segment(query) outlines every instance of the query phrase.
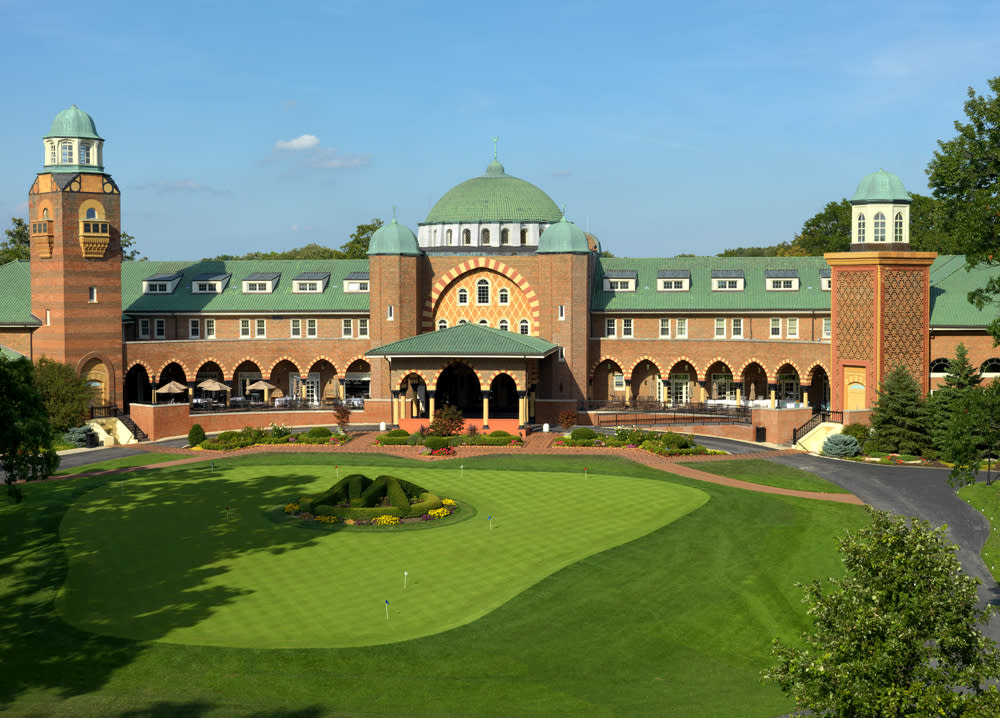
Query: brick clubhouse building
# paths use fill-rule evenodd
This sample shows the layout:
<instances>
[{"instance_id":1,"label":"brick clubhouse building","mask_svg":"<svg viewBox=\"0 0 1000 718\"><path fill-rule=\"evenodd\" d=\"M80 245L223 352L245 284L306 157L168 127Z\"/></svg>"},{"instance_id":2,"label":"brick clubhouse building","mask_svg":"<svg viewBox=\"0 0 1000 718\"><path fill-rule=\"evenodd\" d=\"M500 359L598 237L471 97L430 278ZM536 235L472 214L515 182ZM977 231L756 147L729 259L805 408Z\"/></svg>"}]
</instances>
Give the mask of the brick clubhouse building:
<instances>
[{"instance_id":1,"label":"brick clubhouse building","mask_svg":"<svg viewBox=\"0 0 1000 718\"><path fill-rule=\"evenodd\" d=\"M964 258L909 250L909 197L898 177L880 170L863 178L853 198L851 251L818 257L602 258L598 239L569 222L542 189L510 175L495 157L483 173L446 191L415 232L394 220L374 233L366 260L122 262L120 240L121 190L103 167L103 141L89 115L74 106L58 114L43 141L44 163L29 189L31 260L0 265L0 352L37 359L46 356L72 365L97 388L104 413L126 414L152 438L185 433L195 420L209 431L272 423L331 424L330 405L343 402L353 409L352 423L386 423L411 428L427 424L436 407L455 404L472 423L516 431L575 410L581 423L605 424L664 419L688 431L784 441L816 411L844 412L843 422L866 419L881 379L898 364L906 367L926 389L932 388L961 341L986 377L1000 375L1000 356L985 328L995 314L977 310L966 301L968 290L985 282L987 270L965 271Z\"/></svg>"}]
</instances>

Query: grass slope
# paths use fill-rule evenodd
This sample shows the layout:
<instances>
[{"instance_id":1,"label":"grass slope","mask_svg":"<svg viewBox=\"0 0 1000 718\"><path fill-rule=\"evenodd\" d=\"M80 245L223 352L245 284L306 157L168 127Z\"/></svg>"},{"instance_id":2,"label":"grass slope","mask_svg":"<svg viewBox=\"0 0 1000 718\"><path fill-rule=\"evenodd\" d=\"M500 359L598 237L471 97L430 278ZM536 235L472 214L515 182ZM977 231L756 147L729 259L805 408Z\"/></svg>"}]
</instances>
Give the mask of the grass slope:
<instances>
[{"instance_id":1,"label":"grass slope","mask_svg":"<svg viewBox=\"0 0 1000 718\"><path fill-rule=\"evenodd\" d=\"M761 459L746 459L744 460L692 462L682 463L685 466L725 477L779 488L828 493L848 493L845 489L810 472Z\"/></svg>"},{"instance_id":2,"label":"grass slope","mask_svg":"<svg viewBox=\"0 0 1000 718\"><path fill-rule=\"evenodd\" d=\"M270 718L318 718L328 716L661 716L774 716L792 708L776 688L760 686L759 671L769 662L770 638L796 636L806 625L796 582L840 573L833 536L866 520L860 507L777 497L686 481L613 457L522 457L464 459L465 471L530 468L539 472L591 471L697 487L712 499L692 513L623 545L585 557L545 578L481 618L455 629L411 641L360 648L264 650L181 645L103 637L68 626L58 618L53 602L69 571L56 529L71 506L114 481L100 476L28 486L26 503L0 506L0 597L6 610L0 613L0 710L6 715L89 716L188 716L199 718L252 715ZM191 567L191 624L214 606L197 595L216 574L212 565ZM235 458L228 463L276 467L274 472L305 471L298 456ZM323 632L332 622L328 613L304 624L285 623L288 632ZM627 496L616 494L608 499L607 522L630 509ZM341 466L371 462L371 457L336 456ZM380 465L427 467L407 460L386 458ZM459 464L441 461L429 470L453 471Z\"/></svg>"},{"instance_id":3,"label":"grass slope","mask_svg":"<svg viewBox=\"0 0 1000 718\"><path fill-rule=\"evenodd\" d=\"M981 553L984 562L996 581L1000 573L997 568L1000 563L1000 507L1000 484L992 484L988 486L982 482L960 488L957 493L960 497L985 516L990 523L990 531Z\"/></svg>"},{"instance_id":4,"label":"grass slope","mask_svg":"<svg viewBox=\"0 0 1000 718\"><path fill-rule=\"evenodd\" d=\"M150 465L178 460L185 457L173 454L148 452L141 454L59 470L53 476L70 476L131 467Z\"/></svg>"}]
</instances>

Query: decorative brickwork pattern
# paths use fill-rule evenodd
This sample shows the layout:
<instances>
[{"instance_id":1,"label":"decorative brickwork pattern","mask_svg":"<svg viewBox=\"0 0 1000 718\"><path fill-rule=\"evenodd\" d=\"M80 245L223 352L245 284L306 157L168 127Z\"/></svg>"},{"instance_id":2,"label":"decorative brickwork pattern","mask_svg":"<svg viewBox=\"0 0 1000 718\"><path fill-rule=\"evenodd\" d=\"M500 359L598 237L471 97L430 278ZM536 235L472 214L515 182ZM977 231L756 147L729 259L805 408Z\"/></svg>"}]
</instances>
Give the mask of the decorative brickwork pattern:
<instances>
[{"instance_id":1,"label":"decorative brickwork pattern","mask_svg":"<svg viewBox=\"0 0 1000 718\"><path fill-rule=\"evenodd\" d=\"M838 302L836 314L836 354L843 359L865 361L873 360L874 323L873 308L875 300L875 290L874 273L870 271L844 271L837 274L838 290L835 295Z\"/></svg>"},{"instance_id":2,"label":"decorative brickwork pattern","mask_svg":"<svg viewBox=\"0 0 1000 718\"><path fill-rule=\"evenodd\" d=\"M883 376L897 366L903 365L919 383L927 369L923 353L925 326L922 315L925 302L923 296L925 276L921 271L893 270L885 272L882 291L883 295Z\"/></svg>"},{"instance_id":3,"label":"decorative brickwork pattern","mask_svg":"<svg viewBox=\"0 0 1000 718\"><path fill-rule=\"evenodd\" d=\"M506 319L508 331L519 332L522 319L530 322L530 334L538 336L537 313L537 300L532 301L519 285L506 276L489 269L475 269L459 276L439 296L432 319L434 329L440 320L445 320L450 328L463 320L470 323L480 323L484 319L491 328L500 328L500 321ZM488 282L489 302L482 304L478 302L477 285L481 280ZM500 290L506 290L507 304L500 304ZM466 302L460 304L459 295L463 290Z\"/></svg>"}]
</instances>

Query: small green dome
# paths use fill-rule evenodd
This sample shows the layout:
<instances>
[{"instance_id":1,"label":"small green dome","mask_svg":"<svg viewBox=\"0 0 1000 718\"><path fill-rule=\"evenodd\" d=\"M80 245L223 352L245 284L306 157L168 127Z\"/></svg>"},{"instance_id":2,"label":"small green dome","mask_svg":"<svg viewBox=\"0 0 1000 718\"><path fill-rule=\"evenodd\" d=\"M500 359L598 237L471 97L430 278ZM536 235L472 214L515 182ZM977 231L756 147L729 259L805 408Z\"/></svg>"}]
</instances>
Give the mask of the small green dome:
<instances>
[{"instance_id":1,"label":"small green dome","mask_svg":"<svg viewBox=\"0 0 1000 718\"><path fill-rule=\"evenodd\" d=\"M431 210L423 224L443 224L501 222L534 222L549 223L558 222L561 214L555 202L540 189L528 182L506 174L503 165L495 159L488 166L484 174L461 183L442 196Z\"/></svg>"},{"instance_id":2,"label":"small green dome","mask_svg":"<svg viewBox=\"0 0 1000 718\"><path fill-rule=\"evenodd\" d=\"M563 216L560 221L547 227L539 239L537 254L550 253L570 253L574 254L587 253L591 251L590 242L586 234L577 226L569 221Z\"/></svg>"},{"instance_id":3,"label":"small green dome","mask_svg":"<svg viewBox=\"0 0 1000 718\"><path fill-rule=\"evenodd\" d=\"M74 138L103 140L98 134L93 119L85 112L73 105L68 109L62 111L54 119L49 132L44 138Z\"/></svg>"},{"instance_id":4,"label":"small green dome","mask_svg":"<svg viewBox=\"0 0 1000 718\"><path fill-rule=\"evenodd\" d=\"M392 255L415 256L422 254L415 235L409 228L398 224L395 217L390 224L381 227L373 234L369 244L368 255Z\"/></svg>"},{"instance_id":5,"label":"small green dome","mask_svg":"<svg viewBox=\"0 0 1000 718\"><path fill-rule=\"evenodd\" d=\"M851 198L851 202L858 204L885 202L911 202L912 200L899 177L880 169L878 172L871 173L862 179L857 188L855 195Z\"/></svg>"}]
</instances>

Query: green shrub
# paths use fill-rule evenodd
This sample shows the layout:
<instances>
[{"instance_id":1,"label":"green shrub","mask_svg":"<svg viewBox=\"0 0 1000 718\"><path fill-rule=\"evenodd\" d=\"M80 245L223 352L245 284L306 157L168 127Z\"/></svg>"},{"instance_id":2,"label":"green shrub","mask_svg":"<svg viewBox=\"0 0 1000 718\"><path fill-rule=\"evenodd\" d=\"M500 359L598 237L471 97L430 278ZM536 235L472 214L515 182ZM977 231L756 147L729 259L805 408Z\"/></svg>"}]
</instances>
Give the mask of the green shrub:
<instances>
[{"instance_id":1,"label":"green shrub","mask_svg":"<svg viewBox=\"0 0 1000 718\"><path fill-rule=\"evenodd\" d=\"M401 437L408 437L409 433L404 429L398 428L388 431L384 436L396 438Z\"/></svg>"},{"instance_id":2,"label":"green shrub","mask_svg":"<svg viewBox=\"0 0 1000 718\"><path fill-rule=\"evenodd\" d=\"M870 426L859 423L854 423L844 426L841 433L848 436L853 436L857 441L860 446L864 446L869 439L871 434Z\"/></svg>"},{"instance_id":3,"label":"green shrub","mask_svg":"<svg viewBox=\"0 0 1000 718\"><path fill-rule=\"evenodd\" d=\"M200 424L196 423L190 427L187 437L188 444L191 446L196 446L201 444L206 438L204 430Z\"/></svg>"},{"instance_id":4,"label":"green shrub","mask_svg":"<svg viewBox=\"0 0 1000 718\"><path fill-rule=\"evenodd\" d=\"M443 505L438 496L427 492L421 492L418 497L418 501L410 506L410 516L421 516L431 510L439 508Z\"/></svg>"},{"instance_id":5,"label":"green shrub","mask_svg":"<svg viewBox=\"0 0 1000 718\"><path fill-rule=\"evenodd\" d=\"M443 448L451 445L450 437L446 436L427 436L424 440L424 444L428 449L433 450Z\"/></svg>"},{"instance_id":6,"label":"green shrub","mask_svg":"<svg viewBox=\"0 0 1000 718\"><path fill-rule=\"evenodd\" d=\"M219 434L215 439L218 443L227 443L233 440L239 436L241 432L230 430L229 431L225 431Z\"/></svg>"},{"instance_id":7,"label":"green shrub","mask_svg":"<svg viewBox=\"0 0 1000 718\"><path fill-rule=\"evenodd\" d=\"M385 446L390 446L409 445L409 435L404 431L404 436L392 436L384 435L378 438L378 444Z\"/></svg>"},{"instance_id":8,"label":"green shrub","mask_svg":"<svg viewBox=\"0 0 1000 718\"><path fill-rule=\"evenodd\" d=\"M571 437L575 441L584 440L591 440L596 438L597 434L592 428L583 427L572 430Z\"/></svg>"},{"instance_id":9,"label":"green shrub","mask_svg":"<svg viewBox=\"0 0 1000 718\"><path fill-rule=\"evenodd\" d=\"M512 437L511 433L501 430L496 430L489 433L488 436L493 437Z\"/></svg>"},{"instance_id":10,"label":"green shrub","mask_svg":"<svg viewBox=\"0 0 1000 718\"><path fill-rule=\"evenodd\" d=\"M66 444L73 445L77 447L83 447L87 446L89 436L96 433L88 424L83 426L70 428L64 435L63 440Z\"/></svg>"},{"instance_id":11,"label":"green shrub","mask_svg":"<svg viewBox=\"0 0 1000 718\"><path fill-rule=\"evenodd\" d=\"M410 434L408 438L406 443L411 446L422 444L425 436L419 432L415 432Z\"/></svg>"},{"instance_id":12,"label":"green shrub","mask_svg":"<svg viewBox=\"0 0 1000 718\"><path fill-rule=\"evenodd\" d=\"M824 442L822 449L822 453L827 456L838 458L844 458L856 456L860 453L860 448L857 440L854 436L843 434L831 434Z\"/></svg>"},{"instance_id":13,"label":"green shrub","mask_svg":"<svg viewBox=\"0 0 1000 718\"><path fill-rule=\"evenodd\" d=\"M270 433L273 438L285 438L291 435L291 431L289 428L279 424L271 423L270 428Z\"/></svg>"},{"instance_id":14,"label":"green shrub","mask_svg":"<svg viewBox=\"0 0 1000 718\"><path fill-rule=\"evenodd\" d=\"M333 435L329 427L321 426L310 428L306 435L311 438L328 439Z\"/></svg>"},{"instance_id":15,"label":"green shrub","mask_svg":"<svg viewBox=\"0 0 1000 718\"><path fill-rule=\"evenodd\" d=\"M620 448L625 446L626 442L616 437L608 437L605 441L606 445L610 447Z\"/></svg>"}]
</instances>

